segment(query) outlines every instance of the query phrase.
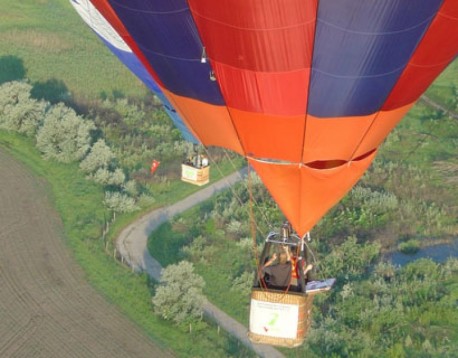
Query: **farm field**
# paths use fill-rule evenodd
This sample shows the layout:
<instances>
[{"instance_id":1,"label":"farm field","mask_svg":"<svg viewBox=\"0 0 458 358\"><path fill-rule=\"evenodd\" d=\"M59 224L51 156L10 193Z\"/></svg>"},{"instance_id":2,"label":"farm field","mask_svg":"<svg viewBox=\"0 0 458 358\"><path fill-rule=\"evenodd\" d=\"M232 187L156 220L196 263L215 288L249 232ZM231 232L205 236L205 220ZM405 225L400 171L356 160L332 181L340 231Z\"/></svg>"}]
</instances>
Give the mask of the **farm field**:
<instances>
[{"instance_id":1,"label":"farm field","mask_svg":"<svg viewBox=\"0 0 458 358\"><path fill-rule=\"evenodd\" d=\"M59 218L47 199L47 188L44 182L32 176L26 168L0 149L0 167L10 169L0 171L0 226L2 230L0 236L0 317L0 357L20 356L25 357L100 357L105 356L118 357L173 356L166 349L155 343L113 305L109 303L87 283L84 273L70 254L62 238L62 225Z\"/></svg>"}]
</instances>

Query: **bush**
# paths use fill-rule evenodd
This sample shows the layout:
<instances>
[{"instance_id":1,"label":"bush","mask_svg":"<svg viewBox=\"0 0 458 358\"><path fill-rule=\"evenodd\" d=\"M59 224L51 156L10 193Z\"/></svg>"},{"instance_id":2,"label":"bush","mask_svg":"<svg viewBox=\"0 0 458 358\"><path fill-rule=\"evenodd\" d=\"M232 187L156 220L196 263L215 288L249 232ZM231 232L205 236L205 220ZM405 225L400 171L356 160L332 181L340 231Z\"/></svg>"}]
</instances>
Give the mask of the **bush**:
<instances>
[{"instance_id":1,"label":"bush","mask_svg":"<svg viewBox=\"0 0 458 358\"><path fill-rule=\"evenodd\" d=\"M418 240L414 239L410 239L410 240L400 243L398 246L399 251L405 254L414 254L418 252L420 248L420 244Z\"/></svg>"},{"instance_id":2,"label":"bush","mask_svg":"<svg viewBox=\"0 0 458 358\"><path fill-rule=\"evenodd\" d=\"M94 124L77 115L73 109L69 108L62 104L51 107L47 113L42 127L38 130L37 137L37 147L43 154L46 159L54 159L60 162L67 163L80 160L84 157L90 148L91 140L91 133L95 128Z\"/></svg>"},{"instance_id":3,"label":"bush","mask_svg":"<svg viewBox=\"0 0 458 358\"><path fill-rule=\"evenodd\" d=\"M15 131L29 135L34 135L44 119L47 105L45 102L35 100L30 97L31 85L24 82L9 82L0 86L0 128L1 128L11 131Z\"/></svg>"},{"instance_id":4,"label":"bush","mask_svg":"<svg viewBox=\"0 0 458 358\"><path fill-rule=\"evenodd\" d=\"M110 165L115 158L115 156L109 147L108 147L103 139L99 139L92 147L90 151L86 157L81 161L80 166L81 170L87 173L93 173L102 168L105 169L110 167Z\"/></svg>"},{"instance_id":5,"label":"bush","mask_svg":"<svg viewBox=\"0 0 458 358\"><path fill-rule=\"evenodd\" d=\"M117 192L106 192L104 202L105 206L110 210L114 212L125 213L134 212L132 211L138 210L138 206L135 203L134 199L124 194Z\"/></svg>"},{"instance_id":6,"label":"bush","mask_svg":"<svg viewBox=\"0 0 458 358\"><path fill-rule=\"evenodd\" d=\"M202 315L203 311L203 305L205 301L202 291L205 284L203 279L194 272L193 264L186 261L182 261L175 265L170 265L164 269L161 279L161 284L157 289L152 301L154 307L155 313L167 320L171 320L177 324L190 323Z\"/></svg>"}]
</instances>

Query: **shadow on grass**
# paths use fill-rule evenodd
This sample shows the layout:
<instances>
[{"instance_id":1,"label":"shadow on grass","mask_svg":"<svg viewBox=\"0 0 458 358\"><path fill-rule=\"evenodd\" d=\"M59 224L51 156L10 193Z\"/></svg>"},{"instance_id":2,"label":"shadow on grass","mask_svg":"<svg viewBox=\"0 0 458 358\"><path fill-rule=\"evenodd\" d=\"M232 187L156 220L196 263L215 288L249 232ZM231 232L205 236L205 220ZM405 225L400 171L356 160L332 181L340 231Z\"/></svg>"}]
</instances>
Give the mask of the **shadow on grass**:
<instances>
[{"instance_id":1,"label":"shadow on grass","mask_svg":"<svg viewBox=\"0 0 458 358\"><path fill-rule=\"evenodd\" d=\"M4 56L0 57L0 84L12 81L20 80L25 78L26 72L22 59L11 55L7 55L9 56Z\"/></svg>"},{"instance_id":2,"label":"shadow on grass","mask_svg":"<svg viewBox=\"0 0 458 358\"><path fill-rule=\"evenodd\" d=\"M34 83L31 92L31 96L36 99L48 101L52 104L56 104L62 102L67 105L71 105L70 101L71 97L70 93L67 87L63 81L55 79L50 79L41 83L40 81Z\"/></svg>"}]
</instances>

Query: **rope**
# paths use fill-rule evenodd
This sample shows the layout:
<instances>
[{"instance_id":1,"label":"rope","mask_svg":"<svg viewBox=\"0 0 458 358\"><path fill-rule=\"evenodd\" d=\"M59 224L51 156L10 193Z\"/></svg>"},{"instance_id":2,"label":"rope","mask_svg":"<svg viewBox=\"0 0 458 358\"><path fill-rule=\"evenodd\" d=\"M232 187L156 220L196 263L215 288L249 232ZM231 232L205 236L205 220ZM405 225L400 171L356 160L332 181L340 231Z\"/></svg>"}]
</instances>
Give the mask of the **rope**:
<instances>
[{"instance_id":1,"label":"rope","mask_svg":"<svg viewBox=\"0 0 458 358\"><path fill-rule=\"evenodd\" d=\"M252 184L248 183L246 187L249 192L251 200L254 202L254 206L257 208L259 213L261 213L265 226L271 228L271 224L264 211L259 204L252 194L252 193L248 187L248 186ZM229 161L235 169L236 169L235 165L234 165L232 160L225 149L224 148L224 152ZM262 236L266 236L266 234L262 229L257 226L257 230ZM251 177L250 171L250 167L248 164L248 174L249 178L248 180L250 183Z\"/></svg>"},{"instance_id":2,"label":"rope","mask_svg":"<svg viewBox=\"0 0 458 358\"><path fill-rule=\"evenodd\" d=\"M253 203L252 184L251 177L250 166L248 166L248 181L249 203L249 211L250 229L252 238L253 248L253 256L255 259L256 267L259 267L258 246L257 247L256 232L256 223L253 210Z\"/></svg>"}]
</instances>

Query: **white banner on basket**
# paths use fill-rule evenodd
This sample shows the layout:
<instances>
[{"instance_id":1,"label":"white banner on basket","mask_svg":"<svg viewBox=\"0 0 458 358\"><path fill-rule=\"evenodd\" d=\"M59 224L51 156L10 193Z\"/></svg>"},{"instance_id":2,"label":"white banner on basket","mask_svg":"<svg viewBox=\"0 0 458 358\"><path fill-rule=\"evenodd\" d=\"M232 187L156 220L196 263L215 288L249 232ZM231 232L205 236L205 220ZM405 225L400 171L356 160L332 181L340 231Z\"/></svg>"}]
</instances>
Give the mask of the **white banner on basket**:
<instances>
[{"instance_id":1,"label":"white banner on basket","mask_svg":"<svg viewBox=\"0 0 458 358\"><path fill-rule=\"evenodd\" d=\"M298 304L288 304L267 302L251 299L250 314L250 332L261 335L280 338L288 338L293 339L297 338L297 332L299 308Z\"/></svg>"},{"instance_id":2,"label":"white banner on basket","mask_svg":"<svg viewBox=\"0 0 458 358\"><path fill-rule=\"evenodd\" d=\"M198 171L200 171L196 168L191 167L189 166L183 165L182 168L182 178L190 180L197 181L198 179Z\"/></svg>"}]
</instances>

